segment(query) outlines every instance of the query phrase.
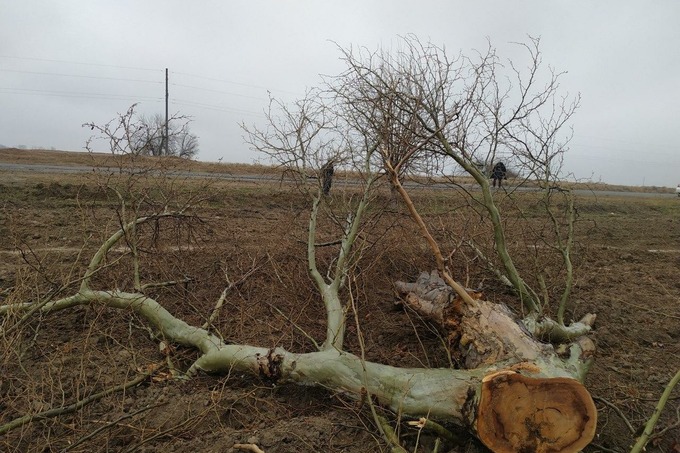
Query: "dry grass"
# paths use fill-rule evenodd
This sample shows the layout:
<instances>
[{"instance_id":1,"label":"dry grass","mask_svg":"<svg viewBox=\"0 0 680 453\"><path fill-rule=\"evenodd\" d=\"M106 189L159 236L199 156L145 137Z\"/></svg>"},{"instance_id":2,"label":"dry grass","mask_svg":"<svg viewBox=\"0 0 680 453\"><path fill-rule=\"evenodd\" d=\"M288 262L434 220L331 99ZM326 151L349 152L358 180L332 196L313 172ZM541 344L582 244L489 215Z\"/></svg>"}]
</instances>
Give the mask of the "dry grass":
<instances>
[{"instance_id":1,"label":"dry grass","mask_svg":"<svg viewBox=\"0 0 680 453\"><path fill-rule=\"evenodd\" d=\"M114 157L119 164L119 156L113 156L109 153L98 153L35 149L26 149L6 148L0 150L0 162L18 164L33 164L61 166L90 166L95 167L114 165ZM163 158L167 165L193 171L221 174L276 174L280 173L276 168L264 165L252 164L208 162L192 161L175 157ZM159 159L154 157L136 157L136 163L140 166L156 166Z\"/></svg>"}]
</instances>

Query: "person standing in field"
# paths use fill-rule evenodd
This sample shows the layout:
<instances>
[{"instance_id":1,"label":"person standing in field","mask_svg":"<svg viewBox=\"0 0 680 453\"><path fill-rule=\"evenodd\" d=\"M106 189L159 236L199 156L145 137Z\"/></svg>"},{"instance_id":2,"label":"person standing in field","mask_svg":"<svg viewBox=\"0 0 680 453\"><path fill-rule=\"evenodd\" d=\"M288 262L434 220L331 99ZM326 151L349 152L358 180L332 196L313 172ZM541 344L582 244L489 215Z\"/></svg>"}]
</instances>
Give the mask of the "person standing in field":
<instances>
[{"instance_id":1,"label":"person standing in field","mask_svg":"<svg viewBox=\"0 0 680 453\"><path fill-rule=\"evenodd\" d=\"M495 164L492 170L492 175L493 187L496 187L497 182L499 189L502 185L502 180L507 178L507 174L506 176L507 171L505 166L501 161Z\"/></svg>"},{"instance_id":2,"label":"person standing in field","mask_svg":"<svg viewBox=\"0 0 680 453\"><path fill-rule=\"evenodd\" d=\"M333 161L331 158L321 169L322 181L322 186L323 194L327 197L330 193L330 189L331 189L334 171Z\"/></svg>"}]
</instances>

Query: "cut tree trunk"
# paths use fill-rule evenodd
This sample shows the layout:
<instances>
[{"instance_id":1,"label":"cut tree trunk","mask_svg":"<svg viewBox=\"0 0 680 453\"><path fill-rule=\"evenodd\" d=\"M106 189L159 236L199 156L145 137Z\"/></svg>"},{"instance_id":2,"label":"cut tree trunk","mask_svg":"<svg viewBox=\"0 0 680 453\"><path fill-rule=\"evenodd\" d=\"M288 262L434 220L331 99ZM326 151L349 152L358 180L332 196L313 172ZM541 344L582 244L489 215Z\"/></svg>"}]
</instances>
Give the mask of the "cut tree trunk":
<instances>
[{"instance_id":1,"label":"cut tree trunk","mask_svg":"<svg viewBox=\"0 0 680 453\"><path fill-rule=\"evenodd\" d=\"M588 392L580 382L574 379L556 377L532 378L510 371L501 371L486 376L483 380L478 408L476 428L479 439L494 452L577 452L589 444L595 434L596 424L596 409Z\"/></svg>"},{"instance_id":2,"label":"cut tree trunk","mask_svg":"<svg viewBox=\"0 0 680 453\"><path fill-rule=\"evenodd\" d=\"M421 274L415 283L396 282L395 287L403 294L406 305L436 323L448 338L454 355L461 367L468 370L485 370L477 402L474 431L485 445L495 452L576 452L586 446L594 437L597 418L596 408L582 381L592 361L594 345L588 337L582 337L570 345L557 348L534 338L520 321L516 320L507 307L483 300L480 293L471 292L475 304L466 303L434 272Z\"/></svg>"}]
</instances>

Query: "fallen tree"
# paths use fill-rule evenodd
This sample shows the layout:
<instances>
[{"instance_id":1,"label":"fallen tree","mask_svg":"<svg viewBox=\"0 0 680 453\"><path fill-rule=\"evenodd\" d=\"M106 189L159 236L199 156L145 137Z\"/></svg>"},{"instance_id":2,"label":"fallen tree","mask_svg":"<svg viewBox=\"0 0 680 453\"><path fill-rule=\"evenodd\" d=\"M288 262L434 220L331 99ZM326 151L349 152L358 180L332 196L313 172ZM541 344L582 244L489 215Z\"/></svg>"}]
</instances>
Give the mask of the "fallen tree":
<instances>
[{"instance_id":1,"label":"fallen tree","mask_svg":"<svg viewBox=\"0 0 680 453\"><path fill-rule=\"evenodd\" d=\"M554 73L546 86L534 93L540 63L537 41L528 46L531 58L529 80L520 79L518 100L510 107L505 107L513 96L500 88L499 63L492 48L477 61L463 58L450 62L442 49L407 37L404 51L395 55L379 53L365 57L345 50L348 71L327 84L325 91L313 92L290 108L281 103L283 121L270 109L268 129L246 128L249 143L285 167L312 204L307 227L306 259L309 276L325 309L325 338L312 338L316 351L300 353L282 348L233 343L225 339L229 332L216 332L207 325L191 325L169 311L146 290L165 282L143 284L139 254L141 227L184 218L188 208L169 210L166 196L153 203L154 191L133 192L135 179L154 173L129 171L126 189L107 186L120 200L120 229L103 242L77 280L80 286L69 295L28 302L17 301L0 307L0 316L27 323L27 314L53 317L59 311L80 306L97 306L132 312L143 318L163 341L196 349L199 356L179 375L189 380L199 373L247 372L271 383L291 383L320 386L367 402L387 443L399 452L400 440L380 418L380 408L413 418L423 418L470 431L494 452L570 452L580 450L593 439L597 418L595 407L582 382L593 357L594 345L586 336L595 320L593 314L571 324L564 323L570 278L554 322L545 311L545 304L519 273L507 247L501 213L482 169L474 164L484 146L489 160L495 160L502 146L532 162L532 174L539 172L549 181L554 174L551 164L564 147L553 148L557 132L576 109L568 106L534 128L529 120L555 99L557 84ZM346 343L348 317L355 311L348 280L360 263L368 229L366 219L385 183L402 202L429 247L436 272L425 272L413 283L395 282L405 304L437 325L452 351L457 368L404 368L366 361L364 350L349 352ZM451 161L470 176L482 194L481 201L469 196L489 220L492 256L474 248L490 266L489 271L511 285L525 313L521 320L504 306L487 301L479 292L467 290L455 275L453 254L445 256L406 188L403 180L414 173L450 168ZM133 260L128 290L105 288L96 279L111 263L107 257L122 244ZM323 181L326 163L333 162L336 178L344 172L358 189L346 190L342 197L331 198ZM570 236L561 236L563 225L547 205L557 232L557 248L569 269ZM319 244L319 230L325 227L340 236L329 243ZM321 248L335 247L332 257L323 268L318 259ZM573 206L566 211L567 234L573 227ZM360 323L356 317L357 335L361 338ZM3 326L3 335L14 328Z\"/></svg>"},{"instance_id":2,"label":"fallen tree","mask_svg":"<svg viewBox=\"0 0 680 453\"><path fill-rule=\"evenodd\" d=\"M559 353L550 345L539 343L514 320L506 308L480 299L470 306L453 297L452 290L434 274L425 274L414 284L397 282L397 287L406 294L407 303L461 337L456 341L467 369L405 369L368 362L353 354L343 351L344 310L333 310L333 303L328 304L329 335L318 352L298 354L280 348L270 349L255 346L226 344L222 339L202 328L190 325L168 312L160 303L140 292L91 290L88 277L98 271L102 259L133 225L129 224L111 237L94 256L77 294L44 304L39 310L46 315L81 305L97 305L134 312L147 320L162 338L180 345L196 348L202 354L186 372L189 377L199 372L218 373L237 371L248 372L270 382L317 385L358 396L368 393L381 405L412 417L426 417L464 427L475 433L492 451L578 451L593 438L596 422L596 409L581 381L592 359L592 343L584 340ZM34 309L33 303L0 306L0 316ZM325 293L326 301L339 298L330 284ZM164 216L153 216L136 220L135 225Z\"/></svg>"},{"instance_id":3,"label":"fallen tree","mask_svg":"<svg viewBox=\"0 0 680 453\"><path fill-rule=\"evenodd\" d=\"M581 383L593 358L594 344L586 337L596 317L590 313L578 322L567 324L564 316L573 279L571 257L575 211L568 191L561 190L568 200L562 212L555 212L553 196L568 136L562 142L559 133L578 107L578 97L573 100L558 95L560 73L542 74L538 39L525 46L531 60L525 75L510 62L514 81L504 84L500 64L493 48L475 60L463 57L451 60L443 49L406 36L399 51L392 53L349 49L341 51L349 69L327 83L325 104L320 93L302 100L297 116L285 109L288 128L274 127L264 131L246 128L252 145L284 166L295 168L304 179L307 169L330 159L352 165L366 179L364 195L371 190L375 175L385 178L394 195L400 197L431 251L439 275L423 273L416 283L396 283L408 306L437 323L455 349L457 362L465 371L453 380L465 383L455 397L459 411L440 412L431 404L425 413L467 426L493 451L577 451L589 443L594 435L597 415L592 399ZM474 297L453 276L453 252L446 257L402 182L410 174L429 174L452 168L465 172L481 192L481 199L469 198L490 221L493 249L499 264L472 246L499 278L513 288L526 314L518 321L507 308ZM484 171L502 156L521 164L527 179L538 181L547 218L551 221L555 243L550 246L559 253L566 270L565 287L553 321L543 309L550 306L549 295L542 299L522 277L509 252L502 215ZM317 276L310 247L310 269L323 296L325 283ZM331 149L336 153L328 157L328 138L333 136L343 145ZM399 408L414 416L420 416L403 403ZM346 257L344 247L354 241L343 238L341 252ZM334 122L326 121L330 111L336 115ZM280 124L269 113L270 124ZM382 403L394 404L382 394ZM431 395L440 392L430 385ZM327 305L328 312L340 310ZM309 112L324 112L314 117Z\"/></svg>"}]
</instances>

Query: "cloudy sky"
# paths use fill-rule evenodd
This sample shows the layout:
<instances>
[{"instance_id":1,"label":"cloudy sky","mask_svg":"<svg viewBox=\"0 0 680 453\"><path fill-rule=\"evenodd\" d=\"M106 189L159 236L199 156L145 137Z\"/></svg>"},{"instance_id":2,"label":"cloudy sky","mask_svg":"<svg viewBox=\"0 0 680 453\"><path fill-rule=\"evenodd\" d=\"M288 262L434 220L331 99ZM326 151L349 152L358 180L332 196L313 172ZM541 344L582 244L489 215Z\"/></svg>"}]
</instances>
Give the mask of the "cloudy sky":
<instances>
[{"instance_id":1,"label":"cloudy sky","mask_svg":"<svg viewBox=\"0 0 680 453\"><path fill-rule=\"evenodd\" d=\"M456 52L485 48L487 37L503 56L513 58L518 50L511 42L527 41L527 35L540 36L545 62L568 73L561 82L565 91L582 94L582 105L573 122L575 135L565 165L576 177L616 184L674 186L680 182L680 147L677 135L680 123L680 2L676 0L635 1L607 0L528 0L518 1L496 0L218 0L202 1L158 0L0 0L0 141L2 145L82 150L91 131L80 126L85 122L105 123L137 101L143 114L164 112L164 68L169 68L170 112L193 116L192 130L200 137L200 161L251 162L260 158L244 144L238 123L261 123L268 92L287 100L302 96L307 88L320 84L320 74L336 74L344 69L336 46L389 47L400 36L410 33Z\"/></svg>"}]
</instances>

